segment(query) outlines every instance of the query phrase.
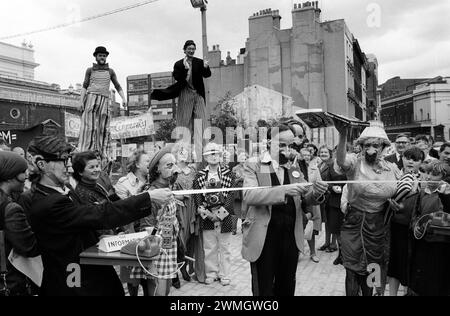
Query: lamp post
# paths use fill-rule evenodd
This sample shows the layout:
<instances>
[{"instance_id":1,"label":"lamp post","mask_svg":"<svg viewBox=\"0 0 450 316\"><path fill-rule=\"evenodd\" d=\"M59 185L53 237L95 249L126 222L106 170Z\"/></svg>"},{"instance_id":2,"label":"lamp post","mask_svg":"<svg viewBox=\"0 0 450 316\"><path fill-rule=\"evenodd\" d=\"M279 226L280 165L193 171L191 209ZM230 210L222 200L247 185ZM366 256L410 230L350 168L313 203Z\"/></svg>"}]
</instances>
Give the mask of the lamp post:
<instances>
[{"instance_id":1,"label":"lamp post","mask_svg":"<svg viewBox=\"0 0 450 316\"><path fill-rule=\"evenodd\" d=\"M201 12L202 26L202 38L203 54L203 58L204 60L208 60L208 52L207 31L207 27L206 14L208 1L206 0L190 0L192 5L195 9L199 8ZM207 114L208 113L209 107L208 108L209 100L209 86L206 80L205 84L206 92L205 98L205 102L207 110Z\"/></svg>"}]
</instances>

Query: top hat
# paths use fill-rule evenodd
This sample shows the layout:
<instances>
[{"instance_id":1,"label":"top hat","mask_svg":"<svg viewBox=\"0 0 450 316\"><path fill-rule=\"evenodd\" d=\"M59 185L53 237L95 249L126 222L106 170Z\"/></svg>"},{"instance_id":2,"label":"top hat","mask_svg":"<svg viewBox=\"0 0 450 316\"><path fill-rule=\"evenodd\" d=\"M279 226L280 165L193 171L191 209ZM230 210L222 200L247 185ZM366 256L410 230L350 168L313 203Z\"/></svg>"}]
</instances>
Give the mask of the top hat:
<instances>
[{"instance_id":1,"label":"top hat","mask_svg":"<svg viewBox=\"0 0 450 316\"><path fill-rule=\"evenodd\" d=\"M109 53L105 47L101 46L100 46L96 48L94 54L93 53L94 57L98 54L104 54L109 55Z\"/></svg>"}]
</instances>

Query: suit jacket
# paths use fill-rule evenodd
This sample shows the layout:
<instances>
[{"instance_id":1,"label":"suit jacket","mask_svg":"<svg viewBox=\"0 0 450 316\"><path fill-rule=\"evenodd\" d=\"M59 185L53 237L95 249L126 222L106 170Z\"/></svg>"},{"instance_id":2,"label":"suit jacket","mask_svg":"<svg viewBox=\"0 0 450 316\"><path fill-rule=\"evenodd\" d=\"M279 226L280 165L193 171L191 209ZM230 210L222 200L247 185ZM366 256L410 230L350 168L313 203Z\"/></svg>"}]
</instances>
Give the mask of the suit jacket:
<instances>
[{"instance_id":1,"label":"suit jacket","mask_svg":"<svg viewBox=\"0 0 450 316\"><path fill-rule=\"evenodd\" d=\"M72 191L65 195L53 189L38 184L32 198L31 208L28 213L31 227L35 234L41 252L44 265L44 271L41 295L48 296L115 296L124 294L122 285L113 267L93 266L82 265L80 271L81 287L68 287L67 280L73 272L67 270L69 265L80 263L79 254L88 248L96 245L98 241L96 230L107 229L122 226L146 216L151 212L151 201L148 194L142 194L123 201L98 205L81 205L78 196Z\"/></svg>"},{"instance_id":2,"label":"suit jacket","mask_svg":"<svg viewBox=\"0 0 450 316\"><path fill-rule=\"evenodd\" d=\"M394 154L390 155L386 157L385 156L385 161L389 162L394 163L398 166L399 170L402 170L404 166L403 165L403 161L401 157L399 161L397 158L397 156L395 152Z\"/></svg>"},{"instance_id":3,"label":"suit jacket","mask_svg":"<svg viewBox=\"0 0 450 316\"><path fill-rule=\"evenodd\" d=\"M272 211L272 206L286 204L287 200L285 195L286 187L272 187L271 178L270 173L275 172L271 164L260 163L261 161L250 160L246 164L244 170L244 187L263 187L267 186L272 188L248 191L244 191L244 199L245 203L248 208L247 216L243 224L243 240L242 255L244 259L250 262L256 262L260 256L264 246L268 228L271 219ZM298 195L294 200L296 207L295 237L298 250L304 252L304 230L303 221L302 198ZM291 184L306 182L298 166L288 170ZM304 197L306 204L313 205L318 205L324 201L323 196L317 201L313 196L312 188Z\"/></svg>"},{"instance_id":4,"label":"suit jacket","mask_svg":"<svg viewBox=\"0 0 450 316\"><path fill-rule=\"evenodd\" d=\"M184 65L184 58L175 63L174 67L173 76L176 81L176 83L166 89L157 89L152 92L151 98L155 100L162 101L177 98L182 90L188 85L187 80L188 71ZM204 60L194 57L192 61L192 77L193 85L198 94L201 95L205 100L205 88L203 78L207 78L211 77L211 72L210 67L204 68Z\"/></svg>"}]
</instances>

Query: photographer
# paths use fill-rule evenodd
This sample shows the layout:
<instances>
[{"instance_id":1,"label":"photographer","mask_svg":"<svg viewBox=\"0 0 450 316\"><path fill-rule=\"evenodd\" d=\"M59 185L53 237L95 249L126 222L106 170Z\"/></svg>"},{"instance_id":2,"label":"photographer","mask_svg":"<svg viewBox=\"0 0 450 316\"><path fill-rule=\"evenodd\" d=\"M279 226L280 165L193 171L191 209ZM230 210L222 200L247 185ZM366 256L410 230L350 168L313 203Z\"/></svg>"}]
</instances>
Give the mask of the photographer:
<instances>
[{"instance_id":1,"label":"photographer","mask_svg":"<svg viewBox=\"0 0 450 316\"><path fill-rule=\"evenodd\" d=\"M199 215L202 217L201 226L203 233L205 258L206 284L213 284L218 278L223 286L227 286L231 284L230 275L231 259L230 240L232 235L233 225L232 215L234 215L234 193L215 193L200 195L196 195L195 199ZM222 154L222 147L214 143L209 143L204 150L204 156L208 165L203 170L199 171L194 181L194 189L198 190L222 188L233 188L235 185L235 175L228 167L220 165Z\"/></svg>"}]
</instances>

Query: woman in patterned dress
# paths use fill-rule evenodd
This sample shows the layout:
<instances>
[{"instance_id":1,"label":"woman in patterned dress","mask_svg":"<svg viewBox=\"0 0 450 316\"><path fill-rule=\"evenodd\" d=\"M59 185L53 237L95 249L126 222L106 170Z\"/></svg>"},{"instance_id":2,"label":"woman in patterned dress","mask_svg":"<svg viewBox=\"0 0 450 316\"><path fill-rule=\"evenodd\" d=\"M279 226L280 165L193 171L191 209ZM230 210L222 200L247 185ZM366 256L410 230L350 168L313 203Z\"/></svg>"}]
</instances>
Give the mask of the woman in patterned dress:
<instances>
[{"instance_id":1,"label":"woman in patterned dress","mask_svg":"<svg viewBox=\"0 0 450 316\"><path fill-rule=\"evenodd\" d=\"M173 277L178 273L177 250L177 239L179 232L179 223L177 219L177 209L181 203L174 199L163 205L152 204L155 210L152 215L141 220L140 224L140 228L143 232L147 228L152 227L157 229L157 235L161 236L163 240L160 256L154 262L154 269L147 269L155 271L155 276L148 275L140 268L134 268L130 278L141 279L153 279L157 277L155 296L168 296L170 292L171 284ZM157 153L153 158L149 166L150 174L149 178L150 186L150 190L164 188L168 188L174 185L176 177L175 177L179 170L176 163L176 159L172 152L172 146L167 146Z\"/></svg>"}]
</instances>

